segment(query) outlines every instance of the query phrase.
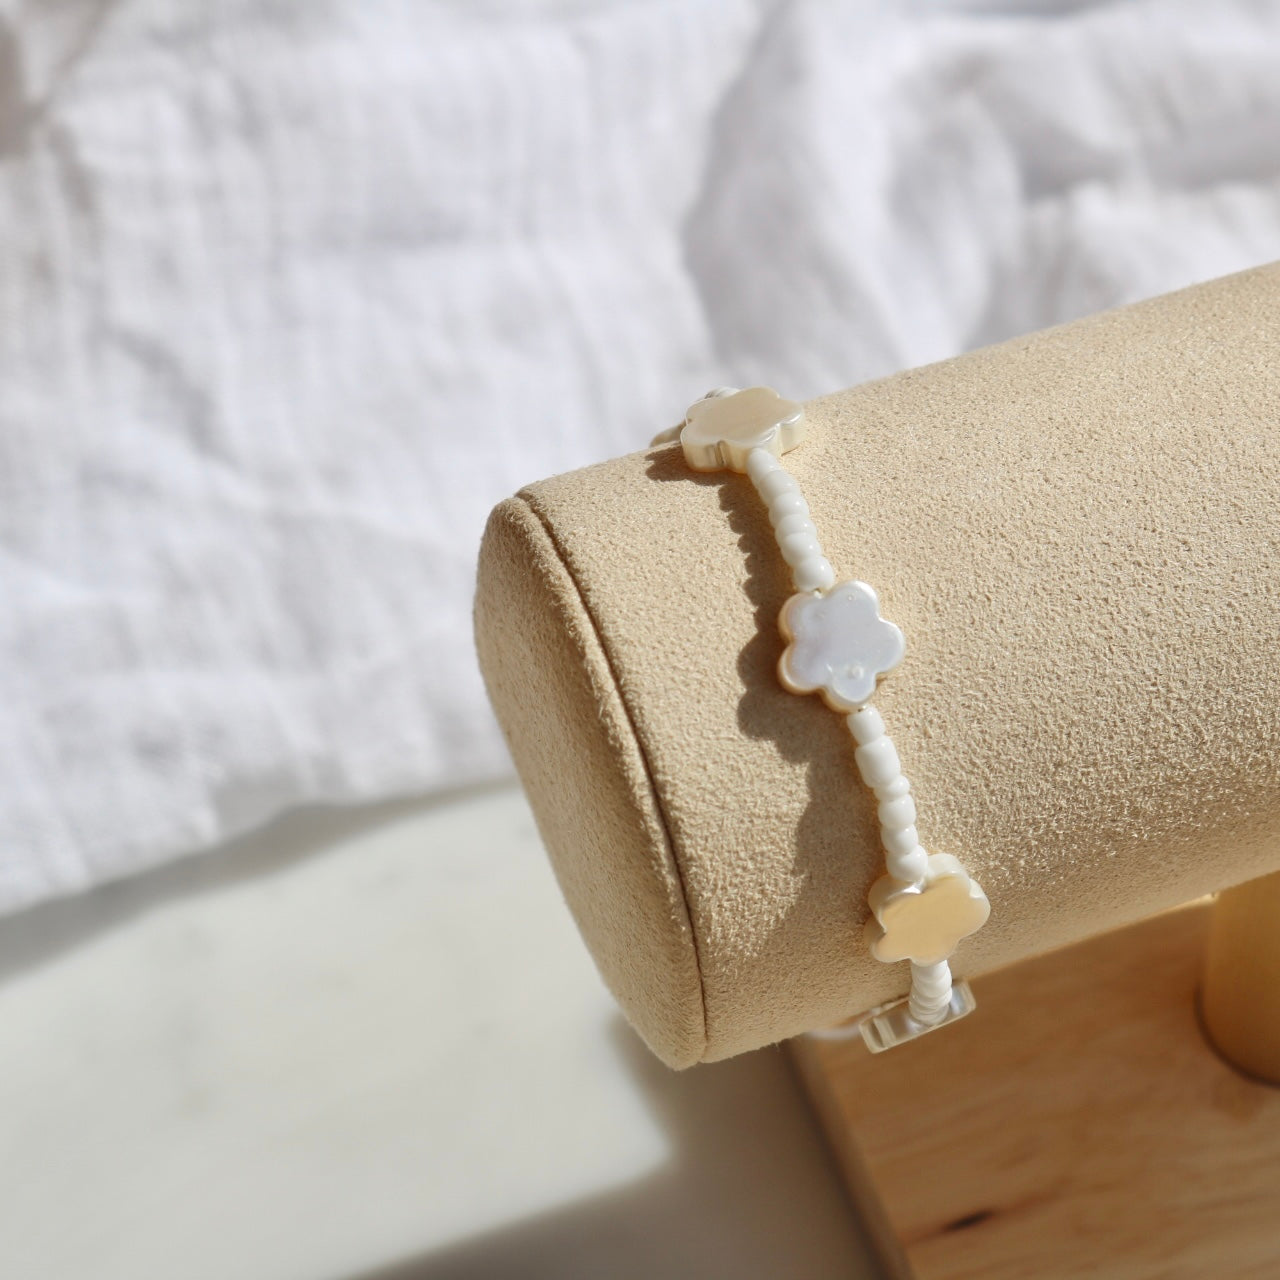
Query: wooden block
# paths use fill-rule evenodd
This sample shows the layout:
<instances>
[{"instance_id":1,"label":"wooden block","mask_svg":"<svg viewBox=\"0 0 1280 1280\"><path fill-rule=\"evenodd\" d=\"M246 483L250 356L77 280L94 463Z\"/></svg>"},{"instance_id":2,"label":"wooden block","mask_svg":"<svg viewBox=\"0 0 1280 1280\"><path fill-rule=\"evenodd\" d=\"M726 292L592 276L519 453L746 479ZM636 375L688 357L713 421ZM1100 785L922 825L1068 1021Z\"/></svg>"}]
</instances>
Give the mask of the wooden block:
<instances>
[{"instance_id":1,"label":"wooden block","mask_svg":"<svg viewBox=\"0 0 1280 1280\"><path fill-rule=\"evenodd\" d=\"M1087 1275L1142 1280L1208 1280L1280 1276L1280 1089L1246 1079L1213 1054L1201 1032L1195 1007L1208 911L1201 903L976 980L977 1012L959 1024L873 1058L859 1041L794 1040L793 1055L857 1200L870 1217L880 1219L890 1271L924 1280L1046 1280Z\"/></svg>"}]
</instances>

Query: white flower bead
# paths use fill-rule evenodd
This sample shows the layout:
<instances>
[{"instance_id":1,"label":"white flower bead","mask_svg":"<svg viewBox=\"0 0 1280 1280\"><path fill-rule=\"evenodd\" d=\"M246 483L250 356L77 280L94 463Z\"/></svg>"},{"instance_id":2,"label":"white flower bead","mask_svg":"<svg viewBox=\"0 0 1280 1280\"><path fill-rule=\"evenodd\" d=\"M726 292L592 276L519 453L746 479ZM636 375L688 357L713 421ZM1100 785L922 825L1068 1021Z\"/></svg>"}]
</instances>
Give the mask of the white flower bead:
<instances>
[{"instance_id":1,"label":"white flower bead","mask_svg":"<svg viewBox=\"0 0 1280 1280\"><path fill-rule=\"evenodd\" d=\"M855 741L860 744L866 744L885 734L885 725L878 709L868 705L863 707L849 715L846 722Z\"/></svg>"},{"instance_id":2,"label":"white flower bead","mask_svg":"<svg viewBox=\"0 0 1280 1280\"><path fill-rule=\"evenodd\" d=\"M835 583L835 569L823 555L819 554L805 559L793 567L793 582L798 592L807 593L818 591L828 591ZM810 691L804 690L792 689L793 692Z\"/></svg>"},{"instance_id":3,"label":"white flower bead","mask_svg":"<svg viewBox=\"0 0 1280 1280\"><path fill-rule=\"evenodd\" d=\"M928 870L929 856L924 848L917 844L907 853L887 853L886 864L889 875L898 880L907 883L914 883L922 879Z\"/></svg>"},{"instance_id":4,"label":"white flower bead","mask_svg":"<svg viewBox=\"0 0 1280 1280\"><path fill-rule=\"evenodd\" d=\"M881 802L878 807L878 816L882 825L890 830L899 830L915 824L917 816L916 806L912 795L904 795L891 798Z\"/></svg>"},{"instance_id":5,"label":"white flower bead","mask_svg":"<svg viewBox=\"0 0 1280 1280\"><path fill-rule=\"evenodd\" d=\"M883 735L873 742L859 746L855 752L855 761L864 782L872 788L882 787L901 776L901 763L895 746L889 736Z\"/></svg>"},{"instance_id":6,"label":"white flower bead","mask_svg":"<svg viewBox=\"0 0 1280 1280\"><path fill-rule=\"evenodd\" d=\"M933 854L928 859L928 869L921 883L905 885L888 875L873 884L868 899L873 915L867 926L867 939L875 958L888 963L909 959L920 965L934 965L950 957L960 940L980 928L990 915L990 905L980 886L971 878L959 860L948 854Z\"/></svg>"},{"instance_id":7,"label":"white flower bead","mask_svg":"<svg viewBox=\"0 0 1280 1280\"><path fill-rule=\"evenodd\" d=\"M779 663L780 681L794 693L820 691L829 706L838 711L855 711L872 696L877 677L896 666L906 650L901 629L879 615L878 598L873 588L861 581L844 581L820 597L801 594L793 597L784 605L779 624L788 643ZM795 566L795 582L802 592L819 588L808 586L808 559Z\"/></svg>"}]
</instances>

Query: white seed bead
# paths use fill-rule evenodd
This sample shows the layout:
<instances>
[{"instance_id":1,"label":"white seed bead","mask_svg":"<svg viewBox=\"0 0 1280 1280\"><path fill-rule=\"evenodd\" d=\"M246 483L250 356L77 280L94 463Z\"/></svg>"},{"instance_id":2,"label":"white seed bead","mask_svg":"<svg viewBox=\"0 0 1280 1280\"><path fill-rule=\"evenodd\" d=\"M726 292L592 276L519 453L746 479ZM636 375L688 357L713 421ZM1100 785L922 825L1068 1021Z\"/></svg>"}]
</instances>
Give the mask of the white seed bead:
<instances>
[{"instance_id":1,"label":"white seed bead","mask_svg":"<svg viewBox=\"0 0 1280 1280\"><path fill-rule=\"evenodd\" d=\"M923 847L916 845L908 854L888 853L886 859L887 872L894 878L907 883L915 883L924 877L928 868L928 853Z\"/></svg>"},{"instance_id":2,"label":"white seed bead","mask_svg":"<svg viewBox=\"0 0 1280 1280\"><path fill-rule=\"evenodd\" d=\"M798 514L808 517L810 513L808 505L802 494L797 491L790 491L782 494L769 502L769 514L771 522L776 526L782 519L789 515Z\"/></svg>"},{"instance_id":3,"label":"white seed bead","mask_svg":"<svg viewBox=\"0 0 1280 1280\"><path fill-rule=\"evenodd\" d=\"M911 795L894 797L881 802L878 807L878 816L882 825L890 830L899 830L915 824L917 815L914 799Z\"/></svg>"},{"instance_id":4,"label":"white seed bead","mask_svg":"<svg viewBox=\"0 0 1280 1280\"><path fill-rule=\"evenodd\" d=\"M781 462L764 448L755 448L748 453L746 464L747 473L752 482L758 486L764 477L783 470Z\"/></svg>"},{"instance_id":5,"label":"white seed bead","mask_svg":"<svg viewBox=\"0 0 1280 1280\"><path fill-rule=\"evenodd\" d=\"M789 565L796 566L803 560L822 557L822 548L815 535L806 533L793 533L778 538L778 544L784 558Z\"/></svg>"},{"instance_id":6,"label":"white seed bead","mask_svg":"<svg viewBox=\"0 0 1280 1280\"><path fill-rule=\"evenodd\" d=\"M889 855L906 855L913 851L919 844L918 831L914 825L910 825L896 830L881 829L882 840Z\"/></svg>"},{"instance_id":7,"label":"white seed bead","mask_svg":"<svg viewBox=\"0 0 1280 1280\"><path fill-rule=\"evenodd\" d=\"M804 592L829 590L835 583L835 573L833 567L826 558L820 554L805 559L793 566L793 581L797 591Z\"/></svg>"},{"instance_id":8,"label":"white seed bead","mask_svg":"<svg viewBox=\"0 0 1280 1280\"><path fill-rule=\"evenodd\" d=\"M799 492L798 482L786 470L779 469L763 475L756 483L756 487L767 503L787 493Z\"/></svg>"},{"instance_id":9,"label":"white seed bead","mask_svg":"<svg viewBox=\"0 0 1280 1280\"><path fill-rule=\"evenodd\" d=\"M883 735L874 741L858 747L855 753L855 761L863 780L869 787L876 788L884 786L901 775L901 763L892 739Z\"/></svg>"},{"instance_id":10,"label":"white seed bead","mask_svg":"<svg viewBox=\"0 0 1280 1280\"><path fill-rule=\"evenodd\" d=\"M867 744L884 735L885 729L883 720L877 709L872 706L867 705L849 715L846 722L853 737L860 744Z\"/></svg>"},{"instance_id":11,"label":"white seed bead","mask_svg":"<svg viewBox=\"0 0 1280 1280\"><path fill-rule=\"evenodd\" d=\"M952 977L948 963L943 961L933 965L919 965L913 961L911 965L912 982L908 1006L909 1016L927 1026L933 1025L941 1021L945 1015L952 995Z\"/></svg>"},{"instance_id":12,"label":"white seed bead","mask_svg":"<svg viewBox=\"0 0 1280 1280\"><path fill-rule=\"evenodd\" d=\"M948 963L944 960L930 964L911 963L911 974L913 982L919 991L936 994L949 990L952 984Z\"/></svg>"},{"instance_id":13,"label":"white seed bead","mask_svg":"<svg viewBox=\"0 0 1280 1280\"><path fill-rule=\"evenodd\" d=\"M810 518L805 514L795 513L783 517L775 525L775 533L778 539L796 533L804 533L816 538L817 530Z\"/></svg>"},{"instance_id":14,"label":"white seed bead","mask_svg":"<svg viewBox=\"0 0 1280 1280\"><path fill-rule=\"evenodd\" d=\"M900 774L885 783L874 788L877 799L883 800L909 794L911 790L910 781L904 776Z\"/></svg>"}]
</instances>

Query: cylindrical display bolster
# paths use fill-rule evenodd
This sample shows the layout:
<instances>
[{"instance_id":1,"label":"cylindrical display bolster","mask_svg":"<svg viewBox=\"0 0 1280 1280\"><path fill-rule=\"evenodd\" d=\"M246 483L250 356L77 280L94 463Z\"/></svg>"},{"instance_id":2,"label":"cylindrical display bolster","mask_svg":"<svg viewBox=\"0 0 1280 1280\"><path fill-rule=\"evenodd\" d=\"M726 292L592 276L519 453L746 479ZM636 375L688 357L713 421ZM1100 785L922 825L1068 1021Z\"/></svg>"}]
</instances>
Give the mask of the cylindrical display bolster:
<instances>
[{"instance_id":1,"label":"cylindrical display bolster","mask_svg":"<svg viewBox=\"0 0 1280 1280\"><path fill-rule=\"evenodd\" d=\"M952 959L963 977L1055 947L1280 867L1280 269L1270 266L811 402L807 442L788 457L839 576L867 580L907 639L907 656L875 695L918 802L920 839L930 851L957 854L989 894L993 917ZM789 695L777 681L778 613L791 588L761 503L744 475L694 475L670 446L537 483L494 510L481 553L476 612L478 648L490 692L567 899L606 980L649 1045L673 1066L723 1057L853 1015L907 990L908 966L877 963L862 942L867 887L884 869L873 796L859 780L849 730L818 698Z\"/></svg>"},{"instance_id":2,"label":"cylindrical display bolster","mask_svg":"<svg viewBox=\"0 0 1280 1280\"><path fill-rule=\"evenodd\" d=\"M1201 997L1203 1024L1220 1053L1243 1072L1280 1086L1280 874L1273 874L1221 894L1212 908Z\"/></svg>"}]
</instances>

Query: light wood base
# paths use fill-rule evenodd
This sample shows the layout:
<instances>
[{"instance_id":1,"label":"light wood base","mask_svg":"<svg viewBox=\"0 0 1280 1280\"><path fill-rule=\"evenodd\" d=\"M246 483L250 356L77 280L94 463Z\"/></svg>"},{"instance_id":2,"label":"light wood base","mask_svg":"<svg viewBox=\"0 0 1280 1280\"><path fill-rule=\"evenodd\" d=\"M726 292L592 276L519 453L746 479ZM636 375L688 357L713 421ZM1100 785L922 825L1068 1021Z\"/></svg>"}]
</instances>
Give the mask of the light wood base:
<instances>
[{"instance_id":1,"label":"light wood base","mask_svg":"<svg viewBox=\"0 0 1280 1280\"><path fill-rule=\"evenodd\" d=\"M803 1038L792 1043L795 1060L861 1207L881 1223L890 1270L922 1280L1049 1280L1086 1275L1141 1280L1203 1280L1280 1277L1280 1089L1248 1079L1224 1063L1207 1044L1197 1018L1196 997L1203 959L1208 908L1200 904L976 980L977 1011L963 1022L873 1058L858 1039L835 1042Z\"/></svg>"}]
</instances>

